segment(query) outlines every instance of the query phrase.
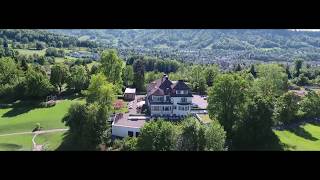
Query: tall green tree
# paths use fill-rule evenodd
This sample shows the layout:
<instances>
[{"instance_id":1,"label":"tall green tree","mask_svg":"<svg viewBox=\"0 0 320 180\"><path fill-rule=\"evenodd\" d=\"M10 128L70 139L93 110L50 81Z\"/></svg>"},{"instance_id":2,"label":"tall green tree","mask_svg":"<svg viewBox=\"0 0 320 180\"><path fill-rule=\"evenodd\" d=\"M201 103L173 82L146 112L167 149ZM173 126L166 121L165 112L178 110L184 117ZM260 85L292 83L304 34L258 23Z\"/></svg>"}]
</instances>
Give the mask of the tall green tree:
<instances>
[{"instance_id":1,"label":"tall green tree","mask_svg":"<svg viewBox=\"0 0 320 180\"><path fill-rule=\"evenodd\" d=\"M286 71L288 78L288 79L292 79L292 75L290 70L290 66L288 64L286 67Z\"/></svg>"},{"instance_id":2,"label":"tall green tree","mask_svg":"<svg viewBox=\"0 0 320 180\"><path fill-rule=\"evenodd\" d=\"M224 74L217 77L215 82L213 86L209 91L208 100L208 108L209 116L213 119L217 119L224 128L226 132L228 140L231 140L233 128L236 121L239 120L243 107L244 103L246 99L247 83L240 75L236 74Z\"/></svg>"},{"instance_id":3,"label":"tall green tree","mask_svg":"<svg viewBox=\"0 0 320 180\"><path fill-rule=\"evenodd\" d=\"M297 119L297 116L299 108L298 103L300 99L295 93L291 92L287 92L278 98L275 104L275 108L274 113L275 120L277 124L288 124L292 122Z\"/></svg>"},{"instance_id":4,"label":"tall green tree","mask_svg":"<svg viewBox=\"0 0 320 180\"><path fill-rule=\"evenodd\" d=\"M237 122L237 127L234 134L232 144L232 148L236 150L251 150L268 149L269 147L271 137L273 133L271 128L273 124L272 116L273 114L273 106L269 99L264 98L260 96L256 96L248 102L244 115L242 120Z\"/></svg>"},{"instance_id":5,"label":"tall green tree","mask_svg":"<svg viewBox=\"0 0 320 180\"><path fill-rule=\"evenodd\" d=\"M137 140L137 146L138 150L167 151L174 150L175 148L177 135L177 131L174 125L170 122L162 120L159 120L155 121L148 122L140 129L140 135Z\"/></svg>"},{"instance_id":6,"label":"tall green tree","mask_svg":"<svg viewBox=\"0 0 320 180\"><path fill-rule=\"evenodd\" d=\"M25 95L32 98L43 98L47 96L51 93L52 93L54 88L53 87L50 83L48 77L41 72L35 70L31 68L29 68L26 74L26 77L24 82L25 86Z\"/></svg>"},{"instance_id":7,"label":"tall green tree","mask_svg":"<svg viewBox=\"0 0 320 180\"><path fill-rule=\"evenodd\" d=\"M295 77L298 77L300 75L300 71L302 67L303 61L302 59L297 59L294 61L295 67Z\"/></svg>"},{"instance_id":8,"label":"tall green tree","mask_svg":"<svg viewBox=\"0 0 320 180\"><path fill-rule=\"evenodd\" d=\"M206 131L205 127L200 124L199 121L192 117L186 119L182 122L181 133L179 137L177 148L181 151L204 151L206 148Z\"/></svg>"},{"instance_id":9,"label":"tall green tree","mask_svg":"<svg viewBox=\"0 0 320 180\"><path fill-rule=\"evenodd\" d=\"M217 121L213 121L215 122L210 123L208 127L207 126L205 134L206 142L206 150L209 151L221 151L225 150L225 147L226 133L221 125Z\"/></svg>"},{"instance_id":10,"label":"tall green tree","mask_svg":"<svg viewBox=\"0 0 320 180\"><path fill-rule=\"evenodd\" d=\"M211 65L205 69L205 74L204 72L205 76L206 82L208 86L212 86L215 78L216 78L219 73L219 68L215 65Z\"/></svg>"},{"instance_id":11,"label":"tall green tree","mask_svg":"<svg viewBox=\"0 0 320 180\"><path fill-rule=\"evenodd\" d=\"M8 57L2 57L4 58L0 58L0 85L11 84L15 83L17 80L18 82L19 72L17 65L13 59Z\"/></svg>"},{"instance_id":12,"label":"tall green tree","mask_svg":"<svg viewBox=\"0 0 320 180\"><path fill-rule=\"evenodd\" d=\"M59 88L59 92L60 94L62 90L62 86L66 83L67 83L69 75L69 69L67 65L61 63L59 64L53 65L51 68L51 72L50 81L54 86Z\"/></svg>"},{"instance_id":13,"label":"tall green tree","mask_svg":"<svg viewBox=\"0 0 320 180\"><path fill-rule=\"evenodd\" d=\"M130 86L133 85L134 76L133 67L130 65L126 65L123 75L123 78L122 78L124 82L125 87L126 86Z\"/></svg>"},{"instance_id":14,"label":"tall green tree","mask_svg":"<svg viewBox=\"0 0 320 180\"><path fill-rule=\"evenodd\" d=\"M285 72L284 68L283 68L277 64L262 64L258 66L258 77L255 81L255 85L253 85L257 88L257 92L262 94L263 96L268 97L276 97L280 96L285 92L286 92L288 84L288 78Z\"/></svg>"},{"instance_id":15,"label":"tall green tree","mask_svg":"<svg viewBox=\"0 0 320 180\"><path fill-rule=\"evenodd\" d=\"M67 138L68 142L72 142L72 146L70 150L97 150L100 144L104 143L104 136L105 132L111 128L107 120L108 120L110 113L107 108L96 103L91 104L74 104L69 108L68 112L64 117L62 121L65 125L69 127Z\"/></svg>"},{"instance_id":16,"label":"tall green tree","mask_svg":"<svg viewBox=\"0 0 320 180\"><path fill-rule=\"evenodd\" d=\"M105 79L107 79L104 74L100 73L97 74L92 76L90 82L88 89L85 93L87 97L86 98L87 102L90 103L97 103L105 106L109 109L111 109L112 103L115 97L115 87L110 83Z\"/></svg>"},{"instance_id":17,"label":"tall green tree","mask_svg":"<svg viewBox=\"0 0 320 180\"><path fill-rule=\"evenodd\" d=\"M316 118L320 117L320 95L317 93L313 91L310 91L302 101L301 100L300 106L300 110L304 113L304 117L311 118Z\"/></svg>"},{"instance_id":18,"label":"tall green tree","mask_svg":"<svg viewBox=\"0 0 320 180\"><path fill-rule=\"evenodd\" d=\"M68 87L72 89L76 92L80 92L80 91L85 89L88 87L89 81L89 75L88 75L86 70L84 66L80 65L77 65L70 68L70 75L68 79Z\"/></svg>"},{"instance_id":19,"label":"tall green tree","mask_svg":"<svg viewBox=\"0 0 320 180\"><path fill-rule=\"evenodd\" d=\"M249 73L250 72L255 79L257 77L257 73L254 65L252 64L250 67Z\"/></svg>"},{"instance_id":20,"label":"tall green tree","mask_svg":"<svg viewBox=\"0 0 320 180\"><path fill-rule=\"evenodd\" d=\"M143 60L139 59L137 60L135 60L133 65L134 77L134 85L136 88L138 92L144 91L145 89L144 85L145 77L145 71L144 64Z\"/></svg>"},{"instance_id":21,"label":"tall green tree","mask_svg":"<svg viewBox=\"0 0 320 180\"><path fill-rule=\"evenodd\" d=\"M122 76L124 65L124 61L118 57L116 50L112 50L114 49L111 50L103 51L101 55L101 64L100 68L107 78L107 80L114 84L122 84Z\"/></svg>"}]
</instances>

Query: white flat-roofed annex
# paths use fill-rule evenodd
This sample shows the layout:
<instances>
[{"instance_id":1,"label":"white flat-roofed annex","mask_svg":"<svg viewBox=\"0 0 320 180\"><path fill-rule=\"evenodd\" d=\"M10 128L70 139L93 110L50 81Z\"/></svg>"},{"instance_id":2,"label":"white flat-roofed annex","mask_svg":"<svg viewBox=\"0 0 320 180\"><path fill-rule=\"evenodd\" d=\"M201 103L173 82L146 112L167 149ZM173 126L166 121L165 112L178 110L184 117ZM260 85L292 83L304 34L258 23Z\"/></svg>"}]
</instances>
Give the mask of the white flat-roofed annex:
<instances>
[{"instance_id":1,"label":"white flat-roofed annex","mask_svg":"<svg viewBox=\"0 0 320 180\"><path fill-rule=\"evenodd\" d=\"M136 93L136 89L134 88L126 88L124 93L127 94L135 94Z\"/></svg>"},{"instance_id":2,"label":"white flat-roofed annex","mask_svg":"<svg viewBox=\"0 0 320 180\"><path fill-rule=\"evenodd\" d=\"M139 128L143 127L144 123L150 118L147 116L142 116L144 115L138 116L129 116L128 114L124 114L122 118L119 119L114 121L112 125L115 126L119 126L135 128Z\"/></svg>"}]
</instances>

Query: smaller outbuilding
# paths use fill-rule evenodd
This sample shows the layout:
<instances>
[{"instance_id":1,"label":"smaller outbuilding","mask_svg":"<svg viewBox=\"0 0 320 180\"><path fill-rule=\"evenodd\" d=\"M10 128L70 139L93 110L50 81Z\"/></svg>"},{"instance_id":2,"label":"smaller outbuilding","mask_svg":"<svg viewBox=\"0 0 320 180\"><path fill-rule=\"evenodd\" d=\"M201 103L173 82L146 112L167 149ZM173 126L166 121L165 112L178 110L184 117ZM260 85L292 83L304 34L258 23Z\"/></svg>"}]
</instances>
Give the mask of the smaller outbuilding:
<instances>
[{"instance_id":1,"label":"smaller outbuilding","mask_svg":"<svg viewBox=\"0 0 320 180\"><path fill-rule=\"evenodd\" d=\"M124 100L131 101L135 99L136 93L136 89L134 88L126 88L124 94Z\"/></svg>"}]
</instances>

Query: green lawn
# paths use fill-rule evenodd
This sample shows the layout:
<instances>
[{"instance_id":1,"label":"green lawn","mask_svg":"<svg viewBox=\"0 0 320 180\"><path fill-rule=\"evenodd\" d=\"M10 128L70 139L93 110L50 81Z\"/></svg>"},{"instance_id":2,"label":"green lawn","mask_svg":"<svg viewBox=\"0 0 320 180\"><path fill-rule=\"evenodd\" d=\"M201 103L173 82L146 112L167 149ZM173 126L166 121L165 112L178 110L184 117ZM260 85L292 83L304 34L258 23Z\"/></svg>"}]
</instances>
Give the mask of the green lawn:
<instances>
[{"instance_id":1,"label":"green lawn","mask_svg":"<svg viewBox=\"0 0 320 180\"><path fill-rule=\"evenodd\" d=\"M44 130L50 129L61 128L65 128L65 125L61 121L64 116L67 112L71 104L77 102L84 102L84 99L76 99L72 100L64 100L57 103L54 107L46 108L38 108L34 106L30 105L18 105L11 108L4 108L0 109L0 134L12 133L19 132L25 132L32 131L35 127L36 123L40 123Z\"/></svg>"},{"instance_id":2,"label":"green lawn","mask_svg":"<svg viewBox=\"0 0 320 180\"><path fill-rule=\"evenodd\" d=\"M208 114L198 114L201 119L202 122L206 124L207 123L209 123L213 120L210 119Z\"/></svg>"},{"instance_id":3,"label":"green lawn","mask_svg":"<svg viewBox=\"0 0 320 180\"><path fill-rule=\"evenodd\" d=\"M73 61L77 59L77 58L72 57L68 56L64 56L66 57L55 57L55 62L58 63L64 62L67 61Z\"/></svg>"},{"instance_id":4,"label":"green lawn","mask_svg":"<svg viewBox=\"0 0 320 180\"><path fill-rule=\"evenodd\" d=\"M285 150L296 150L301 151L316 150L320 150L320 125L308 124L304 125L301 125L300 127L293 130L285 130L281 131L275 130L275 134L279 137L280 141L284 144L285 148Z\"/></svg>"},{"instance_id":5,"label":"green lawn","mask_svg":"<svg viewBox=\"0 0 320 180\"><path fill-rule=\"evenodd\" d=\"M64 135L65 132L53 132L51 133L47 133L38 135L35 139L35 141L38 145L39 144L45 145L46 149L46 150L53 151L55 150L61 145Z\"/></svg>"},{"instance_id":6,"label":"green lawn","mask_svg":"<svg viewBox=\"0 0 320 180\"><path fill-rule=\"evenodd\" d=\"M14 49L20 53L18 54L26 55L30 55L37 54L41 56L45 55L45 51L47 51L45 49L41 50L36 50L22 49Z\"/></svg>"},{"instance_id":7,"label":"green lawn","mask_svg":"<svg viewBox=\"0 0 320 180\"><path fill-rule=\"evenodd\" d=\"M0 137L0 151L31 151L32 149L32 139L33 135L31 134L27 134L23 135L16 135L4 136Z\"/></svg>"}]
</instances>

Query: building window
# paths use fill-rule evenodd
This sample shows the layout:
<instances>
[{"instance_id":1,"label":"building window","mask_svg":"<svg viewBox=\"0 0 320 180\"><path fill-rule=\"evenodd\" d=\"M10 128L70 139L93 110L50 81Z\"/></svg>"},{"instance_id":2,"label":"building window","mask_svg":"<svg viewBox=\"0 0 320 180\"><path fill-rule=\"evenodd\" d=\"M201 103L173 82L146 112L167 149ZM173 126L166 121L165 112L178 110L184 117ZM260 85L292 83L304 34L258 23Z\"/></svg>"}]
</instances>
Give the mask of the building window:
<instances>
[{"instance_id":1,"label":"building window","mask_svg":"<svg viewBox=\"0 0 320 180\"><path fill-rule=\"evenodd\" d=\"M171 109L167 106L165 107L164 108L165 111L169 111Z\"/></svg>"},{"instance_id":2,"label":"building window","mask_svg":"<svg viewBox=\"0 0 320 180\"><path fill-rule=\"evenodd\" d=\"M161 111L160 108L162 107L156 106L152 106L152 110L155 111Z\"/></svg>"},{"instance_id":3,"label":"building window","mask_svg":"<svg viewBox=\"0 0 320 180\"><path fill-rule=\"evenodd\" d=\"M139 135L139 132L136 132L136 137L140 136Z\"/></svg>"},{"instance_id":4,"label":"building window","mask_svg":"<svg viewBox=\"0 0 320 180\"><path fill-rule=\"evenodd\" d=\"M176 108L176 106L173 106L174 111Z\"/></svg>"},{"instance_id":5,"label":"building window","mask_svg":"<svg viewBox=\"0 0 320 180\"><path fill-rule=\"evenodd\" d=\"M129 137L133 137L133 132L132 131L128 131L128 135Z\"/></svg>"},{"instance_id":6,"label":"building window","mask_svg":"<svg viewBox=\"0 0 320 180\"><path fill-rule=\"evenodd\" d=\"M164 97L162 96L153 96L152 99L154 102L163 102L164 101Z\"/></svg>"},{"instance_id":7,"label":"building window","mask_svg":"<svg viewBox=\"0 0 320 180\"><path fill-rule=\"evenodd\" d=\"M183 103L187 102L187 98L186 97L182 97L184 98L181 98L181 102Z\"/></svg>"}]
</instances>

